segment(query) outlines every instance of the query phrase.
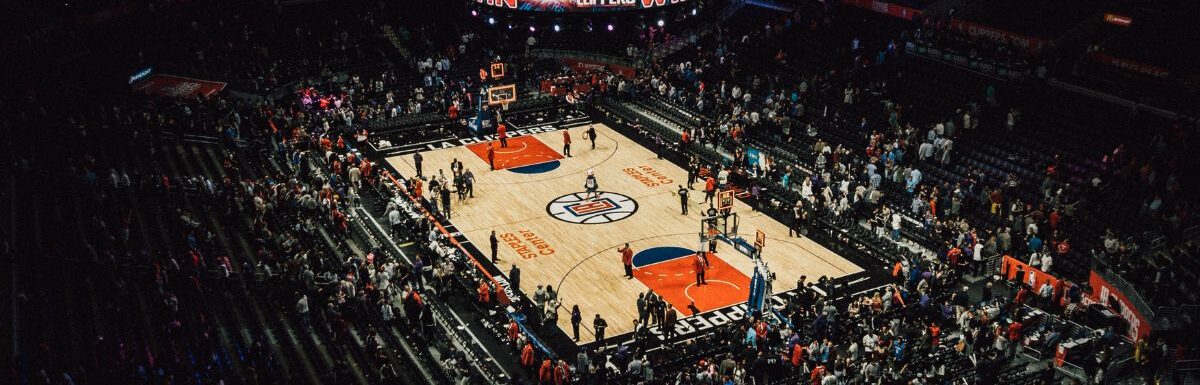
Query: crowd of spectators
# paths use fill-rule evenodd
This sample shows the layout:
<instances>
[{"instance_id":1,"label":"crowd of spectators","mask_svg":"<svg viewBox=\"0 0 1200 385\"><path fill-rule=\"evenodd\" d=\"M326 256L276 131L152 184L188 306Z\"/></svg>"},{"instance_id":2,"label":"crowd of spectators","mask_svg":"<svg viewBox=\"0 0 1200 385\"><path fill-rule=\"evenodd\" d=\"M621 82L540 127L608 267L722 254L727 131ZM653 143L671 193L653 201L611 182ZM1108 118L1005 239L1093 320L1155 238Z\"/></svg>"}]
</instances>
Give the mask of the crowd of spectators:
<instances>
[{"instance_id":1,"label":"crowd of spectators","mask_svg":"<svg viewBox=\"0 0 1200 385\"><path fill-rule=\"evenodd\" d=\"M40 144L66 145L47 154L15 152L16 177L77 196L59 222L78 221L81 231L61 246L35 245L52 261L75 261L95 269L96 313L137 316L146 323L73 326L71 336L56 336L42 284L17 294L35 354L20 358L20 383L131 382L285 382L298 376L271 329L228 330L221 319L245 309L264 307L289 315L272 323L303 334L297 353L319 351L333 358L316 372L325 383L341 383L361 374L371 382L401 383L413 376L397 347L410 339L432 341L436 323L428 300L468 285L483 310L499 307L497 288L470 272L466 257L433 222L451 214L450 191L465 192L471 171L453 167L425 180L399 175L394 183L364 150L377 122L413 114L445 113L451 123L478 102L476 68L496 58L512 57L518 44L491 45L502 32L465 30L402 49L408 68L354 70L354 61L389 61L393 54L371 43L391 7L356 8L316 26L273 23L274 8L256 3L195 16L194 5L151 7L137 19L148 25L170 24L162 39L179 39L181 46L151 53L216 78L251 81L250 91L262 92L302 79L284 100L239 98L223 95L197 101L126 96L65 106L39 94L22 101L12 124L48 123L62 129L40 139ZM1086 254L1075 249L1076 205L1125 184L1138 185L1139 216L1174 235L1194 224L1176 160L1187 149L1190 127L1180 121L1134 149L1121 146L1108 153L1096 174L1074 174L1056 156L1025 174L972 167L952 172L981 131L1021 129L1020 105L998 98L991 84L969 100L953 100L953 111L917 114L902 89L906 69L895 39L860 39L848 18L819 11L797 13L761 28L722 27L695 48L650 64L631 79L604 70L569 80L592 85L590 93L568 92L571 102L650 100L687 111L701 122L682 131L679 150L709 149L728 155L728 161L703 167L730 170L744 177L755 203L795 224L819 215L869 227L897 243L928 251L928 257L894 257L893 281L883 289L853 296L820 297L804 282L780 310L780 318L759 314L702 339L661 344L642 338L612 351L584 350L574 361L541 359L523 369L544 382L726 384L808 381L813 384L940 383L971 376L983 383L1058 382L1049 366L1025 369L1022 346L1051 352L1055 343L1082 336L1047 318L1078 319L1085 289L1014 280L998 295L988 282L977 295L963 285L965 275L991 280L996 257L1007 254L1054 275L1063 259L1093 258L1128 276L1165 304L1196 303L1168 293L1193 291L1166 259L1147 263L1127 235L1108 230ZM792 72L806 53L768 48L781 41L828 32L842 46L811 60L837 64ZM418 244L411 255L368 243L364 217L373 202L382 208L388 237ZM1106 329L1086 381L1102 382L1119 337ZM443 355L445 378L469 383L474 379L461 353ZM917 38L979 51L981 46L929 25ZM1167 351L1163 341L1136 341L1152 378ZM776 160L763 166L746 167L749 147L759 147ZM510 333L515 356L534 355L523 333ZM647 32L625 54L641 57L640 46L670 38ZM1016 57L1007 49L984 46L985 56ZM185 163L189 153L213 153L205 162ZM569 71L553 69L527 78L557 78ZM417 23L416 36L435 36L429 24ZM187 136L216 137L213 144L189 143ZM678 347L690 363L671 356ZM270 41L300 41L294 45L270 45Z\"/></svg>"}]
</instances>

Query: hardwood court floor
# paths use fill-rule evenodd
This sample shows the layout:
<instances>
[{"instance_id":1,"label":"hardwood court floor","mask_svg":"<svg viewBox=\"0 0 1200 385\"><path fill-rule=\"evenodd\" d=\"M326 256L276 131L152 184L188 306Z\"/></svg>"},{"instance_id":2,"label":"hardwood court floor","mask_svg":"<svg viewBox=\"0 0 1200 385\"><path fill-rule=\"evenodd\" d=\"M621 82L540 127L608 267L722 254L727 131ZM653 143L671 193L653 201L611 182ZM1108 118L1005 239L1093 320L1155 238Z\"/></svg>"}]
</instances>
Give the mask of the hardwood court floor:
<instances>
[{"instance_id":1,"label":"hardwood court floor","mask_svg":"<svg viewBox=\"0 0 1200 385\"><path fill-rule=\"evenodd\" d=\"M499 266L506 274L515 263L522 270L521 290L531 296L538 285L552 285L560 293L559 326L570 335L569 311L574 304L580 307L585 321L580 343L592 342L591 323L597 312L608 321L607 337L631 332L637 313L635 303L638 294L648 291L647 284L665 279L661 290L678 290L682 292L666 293L682 318L690 313L680 301L693 299L706 311L726 305L729 297L706 301L705 295L735 283L718 283L696 287L680 279L694 277L688 263L672 262L670 250L698 249L701 213L708 207L700 190L691 191L689 215L681 215L677 186L686 183L686 171L665 160L659 159L649 150L601 124L595 124L598 136L594 151L583 138L586 127L571 129L574 156L513 169L490 171L485 157L486 145L463 146L423 152L424 175L434 175L442 168L448 176L451 160L456 158L476 175L475 198L462 201L452 198L452 223L482 251L489 253L488 238L493 229L500 236ZM806 238L788 238L786 226L750 208L738 200L733 209L740 215L740 236L753 243L756 228L768 235L762 257L777 275L776 291L789 290L801 275L839 277L863 271L860 267ZM562 150L562 130L509 139L506 156L516 157L523 148ZM724 277L751 276L753 261L726 243L718 243L717 256L736 271L719 273ZM617 249L628 242L635 253L652 249L656 252L637 254L639 279L626 279ZM587 170L594 170L602 196L598 199L582 200ZM411 154L387 159L403 176L415 175ZM679 266L675 278L663 273L662 266ZM540 140L545 146L531 145L530 140Z\"/></svg>"}]
</instances>

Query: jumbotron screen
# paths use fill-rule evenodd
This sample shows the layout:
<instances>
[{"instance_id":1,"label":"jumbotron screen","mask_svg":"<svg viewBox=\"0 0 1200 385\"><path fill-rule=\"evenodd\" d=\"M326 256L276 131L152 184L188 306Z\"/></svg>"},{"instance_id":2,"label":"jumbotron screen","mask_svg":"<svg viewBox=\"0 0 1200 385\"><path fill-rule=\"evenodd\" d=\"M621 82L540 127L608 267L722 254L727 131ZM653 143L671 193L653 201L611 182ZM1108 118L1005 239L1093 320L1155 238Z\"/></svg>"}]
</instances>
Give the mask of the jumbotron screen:
<instances>
[{"instance_id":1,"label":"jumbotron screen","mask_svg":"<svg viewBox=\"0 0 1200 385\"><path fill-rule=\"evenodd\" d=\"M524 11L561 13L570 12L599 12L622 11L650 9L691 2L693 0L474 0L475 2L486 6Z\"/></svg>"}]
</instances>

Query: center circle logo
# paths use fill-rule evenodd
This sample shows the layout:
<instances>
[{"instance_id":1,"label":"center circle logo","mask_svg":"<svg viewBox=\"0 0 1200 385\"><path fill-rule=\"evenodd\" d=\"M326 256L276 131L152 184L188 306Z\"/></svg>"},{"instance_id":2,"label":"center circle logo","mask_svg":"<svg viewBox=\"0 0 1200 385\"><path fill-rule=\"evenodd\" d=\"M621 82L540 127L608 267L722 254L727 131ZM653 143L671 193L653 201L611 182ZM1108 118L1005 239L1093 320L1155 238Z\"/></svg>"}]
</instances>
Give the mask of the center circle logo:
<instances>
[{"instance_id":1,"label":"center circle logo","mask_svg":"<svg viewBox=\"0 0 1200 385\"><path fill-rule=\"evenodd\" d=\"M551 201L546 208L547 212L555 218L565 222L579 224L599 224L615 222L626 218L634 214L638 208L637 202L628 196L611 192L602 192L588 200L586 192L578 192L561 196Z\"/></svg>"}]
</instances>

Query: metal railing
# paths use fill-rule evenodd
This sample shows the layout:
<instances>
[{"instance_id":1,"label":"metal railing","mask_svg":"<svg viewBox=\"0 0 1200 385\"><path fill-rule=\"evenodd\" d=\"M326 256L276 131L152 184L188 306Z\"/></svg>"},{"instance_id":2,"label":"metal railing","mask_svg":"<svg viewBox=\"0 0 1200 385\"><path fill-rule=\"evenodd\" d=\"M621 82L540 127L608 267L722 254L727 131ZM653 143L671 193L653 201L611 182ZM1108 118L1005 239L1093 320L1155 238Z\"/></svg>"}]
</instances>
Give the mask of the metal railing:
<instances>
[{"instance_id":1,"label":"metal railing","mask_svg":"<svg viewBox=\"0 0 1200 385\"><path fill-rule=\"evenodd\" d=\"M1148 320L1154 320L1155 311L1151 308L1138 290L1131 284L1119 275L1114 273L1110 270L1106 269L1094 269L1100 276L1119 290L1129 299L1138 312Z\"/></svg>"}]
</instances>

